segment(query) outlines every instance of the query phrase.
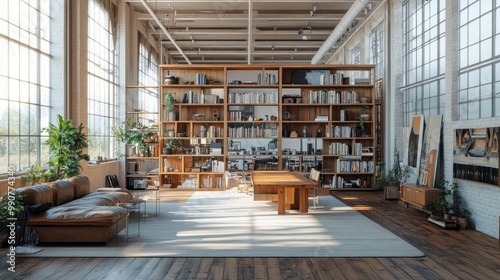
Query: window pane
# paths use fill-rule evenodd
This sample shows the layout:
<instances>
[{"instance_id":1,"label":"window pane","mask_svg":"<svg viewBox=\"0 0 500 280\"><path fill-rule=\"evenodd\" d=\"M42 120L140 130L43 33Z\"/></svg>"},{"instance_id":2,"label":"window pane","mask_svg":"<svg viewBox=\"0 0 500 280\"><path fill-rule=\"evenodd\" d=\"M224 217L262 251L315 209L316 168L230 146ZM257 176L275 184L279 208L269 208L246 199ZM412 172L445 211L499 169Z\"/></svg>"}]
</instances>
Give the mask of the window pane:
<instances>
[{"instance_id":1,"label":"window pane","mask_svg":"<svg viewBox=\"0 0 500 280\"><path fill-rule=\"evenodd\" d=\"M28 167L32 164L45 164L46 155L40 158L40 116L43 110L45 120L50 114L50 107L45 107L38 95L42 92L43 85L49 86L48 75L50 68L50 49L40 49L40 37L46 32L45 40L50 44L49 38L50 26L50 9L39 10L38 2L50 2L48 1L6 1L0 15L0 31L2 35L0 39L0 48L5 57L0 67L0 86L8 92L0 103L2 109L0 115L0 133L4 136L0 141L0 174L7 172L7 166L15 166L17 170ZM40 83L38 79L38 75L46 75L47 79ZM46 99L51 100L47 90ZM38 63L45 57L43 64Z\"/></svg>"},{"instance_id":2,"label":"window pane","mask_svg":"<svg viewBox=\"0 0 500 280\"><path fill-rule=\"evenodd\" d=\"M116 98L118 90L118 73L116 65L118 62L118 55L113 42L113 36L111 23L107 9L108 6L103 6L101 1L93 0L88 1L88 80L88 99L87 103L88 117L88 123L89 155L93 160L99 156L106 158L115 157L111 151L116 150L113 145L114 141L108 141L112 138L111 129L103 129L103 128L117 125L118 117L116 109L110 110L110 108L117 107L118 103Z\"/></svg>"}]
</instances>

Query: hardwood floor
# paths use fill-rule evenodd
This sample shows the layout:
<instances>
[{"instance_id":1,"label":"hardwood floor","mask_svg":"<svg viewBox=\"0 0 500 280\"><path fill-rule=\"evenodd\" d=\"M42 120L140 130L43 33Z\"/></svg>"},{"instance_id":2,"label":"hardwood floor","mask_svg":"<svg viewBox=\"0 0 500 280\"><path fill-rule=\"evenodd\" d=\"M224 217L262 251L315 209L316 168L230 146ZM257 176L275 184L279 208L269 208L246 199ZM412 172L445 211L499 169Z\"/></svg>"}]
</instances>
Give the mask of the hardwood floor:
<instances>
[{"instance_id":1,"label":"hardwood floor","mask_svg":"<svg viewBox=\"0 0 500 280\"><path fill-rule=\"evenodd\" d=\"M6 255L2 252L0 266L0 279L500 279L500 244L499 240L473 230L444 230L433 224L427 222L427 214L412 208L405 209L400 201L389 201L382 199L382 192L335 192L333 195L410 243L425 253L426 257L418 258L50 258L46 259L32 258L16 258L15 273L7 271ZM362 229L370 235L370 228Z\"/></svg>"}]
</instances>

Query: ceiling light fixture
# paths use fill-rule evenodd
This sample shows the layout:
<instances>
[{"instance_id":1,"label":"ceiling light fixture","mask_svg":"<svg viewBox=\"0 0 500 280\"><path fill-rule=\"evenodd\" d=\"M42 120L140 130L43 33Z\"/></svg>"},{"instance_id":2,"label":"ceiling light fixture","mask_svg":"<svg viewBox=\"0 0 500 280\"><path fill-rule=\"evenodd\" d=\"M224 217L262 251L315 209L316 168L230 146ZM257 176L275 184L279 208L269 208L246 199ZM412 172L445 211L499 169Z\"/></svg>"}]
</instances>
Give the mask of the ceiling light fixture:
<instances>
[{"instance_id":1,"label":"ceiling light fixture","mask_svg":"<svg viewBox=\"0 0 500 280\"><path fill-rule=\"evenodd\" d=\"M316 4L317 3L313 3L313 8L310 12L310 16L313 17L315 12L316 12L317 9Z\"/></svg>"},{"instance_id":2,"label":"ceiling light fixture","mask_svg":"<svg viewBox=\"0 0 500 280\"><path fill-rule=\"evenodd\" d=\"M302 40L310 40L312 32L311 26L310 25L305 29L301 28L299 31L299 35L301 36Z\"/></svg>"}]
</instances>

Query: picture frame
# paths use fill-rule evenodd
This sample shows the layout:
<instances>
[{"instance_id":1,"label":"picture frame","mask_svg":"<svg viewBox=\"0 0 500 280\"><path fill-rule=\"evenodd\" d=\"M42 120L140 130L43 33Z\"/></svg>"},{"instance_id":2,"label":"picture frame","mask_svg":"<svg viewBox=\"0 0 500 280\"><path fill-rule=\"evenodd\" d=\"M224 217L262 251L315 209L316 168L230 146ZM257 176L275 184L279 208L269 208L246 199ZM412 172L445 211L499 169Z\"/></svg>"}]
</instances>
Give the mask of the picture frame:
<instances>
[{"instance_id":1,"label":"picture frame","mask_svg":"<svg viewBox=\"0 0 500 280\"><path fill-rule=\"evenodd\" d=\"M231 149L236 150L241 150L241 142L239 142L233 141L233 148Z\"/></svg>"}]
</instances>

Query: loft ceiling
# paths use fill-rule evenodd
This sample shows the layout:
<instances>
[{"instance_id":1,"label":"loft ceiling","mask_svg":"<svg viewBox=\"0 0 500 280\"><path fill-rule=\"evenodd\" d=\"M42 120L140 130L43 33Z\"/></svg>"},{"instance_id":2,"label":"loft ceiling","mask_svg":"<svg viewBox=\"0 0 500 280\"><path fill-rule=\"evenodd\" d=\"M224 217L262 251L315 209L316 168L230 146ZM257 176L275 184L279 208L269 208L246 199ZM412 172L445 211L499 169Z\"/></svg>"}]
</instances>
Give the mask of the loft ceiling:
<instances>
[{"instance_id":1,"label":"loft ceiling","mask_svg":"<svg viewBox=\"0 0 500 280\"><path fill-rule=\"evenodd\" d=\"M125 0L136 13L140 22L156 40L162 43L172 59L181 64L224 63L251 64L308 64L356 0L275 1L265 0L235 1L143 0ZM355 14L348 24L348 28L339 39L336 44L330 48L321 60L325 61L336 47L353 32L365 20L381 1L372 0L361 12Z\"/></svg>"}]
</instances>

